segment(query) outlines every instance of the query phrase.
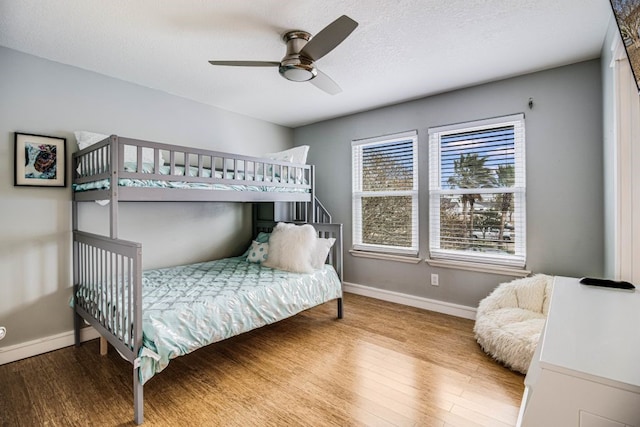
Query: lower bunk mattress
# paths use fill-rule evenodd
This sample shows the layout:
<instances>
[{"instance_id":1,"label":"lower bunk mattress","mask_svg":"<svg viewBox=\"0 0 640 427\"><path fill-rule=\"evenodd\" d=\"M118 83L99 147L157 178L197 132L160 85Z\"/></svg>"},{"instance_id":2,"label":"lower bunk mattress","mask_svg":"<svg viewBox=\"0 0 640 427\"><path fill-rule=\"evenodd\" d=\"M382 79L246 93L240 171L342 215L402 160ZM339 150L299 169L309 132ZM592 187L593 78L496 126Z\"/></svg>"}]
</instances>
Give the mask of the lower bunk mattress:
<instances>
[{"instance_id":1,"label":"lower bunk mattress","mask_svg":"<svg viewBox=\"0 0 640 427\"><path fill-rule=\"evenodd\" d=\"M140 379L143 384L166 367L171 359L191 352L201 347L286 318L307 309L342 296L341 282L334 268L327 264L310 274L295 273L264 267L257 263L248 262L245 256L174 267L143 271L142 288L143 347L140 353ZM80 288L77 295L79 304L106 307L99 313L103 319L111 315L107 312L120 304L104 292L96 292Z\"/></svg>"}]
</instances>

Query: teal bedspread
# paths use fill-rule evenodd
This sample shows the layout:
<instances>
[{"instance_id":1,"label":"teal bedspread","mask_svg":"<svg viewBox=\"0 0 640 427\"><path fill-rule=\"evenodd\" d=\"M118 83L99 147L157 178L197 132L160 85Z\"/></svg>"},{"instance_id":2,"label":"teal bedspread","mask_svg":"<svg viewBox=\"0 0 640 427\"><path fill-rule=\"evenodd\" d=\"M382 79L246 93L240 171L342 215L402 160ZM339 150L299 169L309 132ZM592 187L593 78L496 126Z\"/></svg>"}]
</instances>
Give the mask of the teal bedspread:
<instances>
[{"instance_id":1,"label":"teal bedspread","mask_svg":"<svg viewBox=\"0 0 640 427\"><path fill-rule=\"evenodd\" d=\"M139 377L143 383L165 368L171 359L188 353L201 347L286 318L309 308L342 296L341 282L332 266L327 265L311 274L299 274L263 267L259 264L247 262L245 257L235 257L196 264L145 271L143 275L143 337L145 350L140 353L141 368Z\"/></svg>"}]
</instances>

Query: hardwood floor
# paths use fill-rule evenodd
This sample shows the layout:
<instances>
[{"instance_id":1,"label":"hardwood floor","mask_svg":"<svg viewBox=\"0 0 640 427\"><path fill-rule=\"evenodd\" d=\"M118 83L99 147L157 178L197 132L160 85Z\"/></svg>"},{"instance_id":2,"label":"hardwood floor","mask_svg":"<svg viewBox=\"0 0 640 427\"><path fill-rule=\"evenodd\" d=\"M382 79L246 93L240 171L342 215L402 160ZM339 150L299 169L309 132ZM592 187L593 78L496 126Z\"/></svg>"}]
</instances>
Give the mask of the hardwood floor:
<instances>
[{"instance_id":1,"label":"hardwood floor","mask_svg":"<svg viewBox=\"0 0 640 427\"><path fill-rule=\"evenodd\" d=\"M523 390L523 377L494 362L482 352L472 336L473 321L449 316L350 294L345 294L345 319L335 320L335 303L331 302L280 322L207 347L171 361L168 367L145 384L145 426L155 426L514 426ZM78 348L70 347L35 357L0 366L0 426L112 426L133 425L131 366L111 349L106 357L99 356L99 342L95 339Z\"/></svg>"}]
</instances>

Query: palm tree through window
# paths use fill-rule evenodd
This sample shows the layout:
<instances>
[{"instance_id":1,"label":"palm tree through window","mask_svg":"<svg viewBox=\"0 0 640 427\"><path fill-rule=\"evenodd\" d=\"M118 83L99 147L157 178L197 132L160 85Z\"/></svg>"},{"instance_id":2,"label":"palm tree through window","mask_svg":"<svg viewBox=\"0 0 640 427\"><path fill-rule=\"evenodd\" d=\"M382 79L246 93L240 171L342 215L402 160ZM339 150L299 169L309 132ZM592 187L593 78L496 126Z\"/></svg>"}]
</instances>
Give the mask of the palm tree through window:
<instances>
[{"instance_id":1,"label":"palm tree through window","mask_svg":"<svg viewBox=\"0 0 640 427\"><path fill-rule=\"evenodd\" d=\"M430 129L430 191L430 257L488 263L524 266L526 245L525 224L524 116L513 116L435 128Z\"/></svg>"}]
</instances>

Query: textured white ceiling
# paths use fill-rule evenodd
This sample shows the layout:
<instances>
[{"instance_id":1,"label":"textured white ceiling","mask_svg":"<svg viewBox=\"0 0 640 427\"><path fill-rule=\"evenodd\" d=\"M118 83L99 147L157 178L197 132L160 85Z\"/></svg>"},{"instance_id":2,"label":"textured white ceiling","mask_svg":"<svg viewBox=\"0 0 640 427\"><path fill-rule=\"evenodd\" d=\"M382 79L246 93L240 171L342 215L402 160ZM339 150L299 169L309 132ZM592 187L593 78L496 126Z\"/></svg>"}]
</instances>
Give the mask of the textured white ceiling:
<instances>
[{"instance_id":1,"label":"textured white ceiling","mask_svg":"<svg viewBox=\"0 0 640 427\"><path fill-rule=\"evenodd\" d=\"M459 88L598 57L611 15L608 0L325 0L321 1L243 0L0 0L0 45L63 63L72 65L253 117L292 127ZM279 76L276 68L213 67L207 60L263 60L280 61L286 51L280 35L291 29L301 29L315 34L343 13L361 24L343 43L317 63L319 68L334 79L344 91L332 97L307 83L290 82Z\"/></svg>"}]
</instances>

